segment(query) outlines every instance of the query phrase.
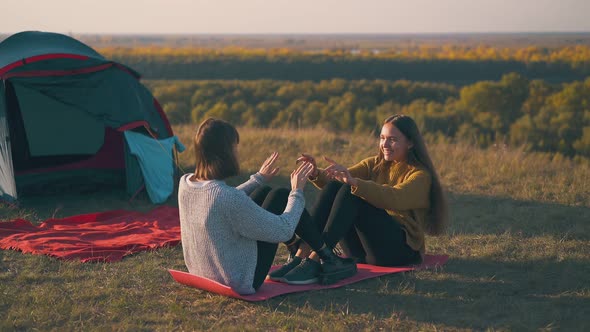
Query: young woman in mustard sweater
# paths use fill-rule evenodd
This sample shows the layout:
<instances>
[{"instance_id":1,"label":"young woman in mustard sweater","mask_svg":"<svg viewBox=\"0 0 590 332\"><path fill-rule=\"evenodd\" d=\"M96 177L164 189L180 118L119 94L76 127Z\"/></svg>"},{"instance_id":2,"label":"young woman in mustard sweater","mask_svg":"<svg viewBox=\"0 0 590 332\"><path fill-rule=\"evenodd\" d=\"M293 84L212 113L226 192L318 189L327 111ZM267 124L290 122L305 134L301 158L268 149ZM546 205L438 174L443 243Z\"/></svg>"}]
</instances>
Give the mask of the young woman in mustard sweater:
<instances>
[{"instance_id":1,"label":"young woman in mustard sweater","mask_svg":"<svg viewBox=\"0 0 590 332\"><path fill-rule=\"evenodd\" d=\"M304 153L297 161L312 163L313 167L309 180L322 191L309 214L322 233L322 237L327 246L334 248L338 242L346 256L354 258L357 262L385 266L398 266L419 263L425 250L425 233L436 235L443 232L447 221L447 205L437 173L429 156L423 139L413 119L404 115L394 115L384 121L380 134L378 155L364 159L352 167L346 168L330 158L323 157L330 165L324 169L317 168L315 157ZM295 284L316 278L319 270L318 257L304 242L294 238L288 248L292 253L284 266L268 275L271 279Z\"/></svg>"}]
</instances>

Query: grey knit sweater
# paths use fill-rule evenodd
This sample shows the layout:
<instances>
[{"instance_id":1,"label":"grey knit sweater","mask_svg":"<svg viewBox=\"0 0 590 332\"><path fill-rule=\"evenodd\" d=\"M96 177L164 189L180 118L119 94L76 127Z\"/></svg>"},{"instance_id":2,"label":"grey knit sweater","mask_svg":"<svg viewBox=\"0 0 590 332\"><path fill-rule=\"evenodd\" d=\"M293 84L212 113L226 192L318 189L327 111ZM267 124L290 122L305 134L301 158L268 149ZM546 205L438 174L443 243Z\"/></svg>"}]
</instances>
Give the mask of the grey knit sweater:
<instances>
[{"instance_id":1,"label":"grey knit sweater","mask_svg":"<svg viewBox=\"0 0 590 332\"><path fill-rule=\"evenodd\" d=\"M185 174L180 181L178 199L180 218L182 244L185 263L190 273L211 279L228 286L240 294L250 294L256 292L252 286L257 260L257 241L277 243L289 240L292 236L305 206L304 196L301 190L291 191L284 214L276 215L258 206L248 195L265 181L261 174L251 175L249 180L235 188L222 181L212 181L200 187L191 186L189 179L193 174Z\"/></svg>"}]
</instances>

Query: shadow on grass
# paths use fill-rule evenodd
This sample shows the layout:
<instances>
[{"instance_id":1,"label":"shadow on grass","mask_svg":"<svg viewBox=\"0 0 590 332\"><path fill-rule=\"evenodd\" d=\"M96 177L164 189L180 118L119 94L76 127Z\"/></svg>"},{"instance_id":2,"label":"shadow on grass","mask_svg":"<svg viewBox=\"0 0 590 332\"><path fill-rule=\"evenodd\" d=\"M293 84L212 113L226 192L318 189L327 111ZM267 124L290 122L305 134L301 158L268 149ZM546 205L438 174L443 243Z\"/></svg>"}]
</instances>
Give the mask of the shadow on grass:
<instances>
[{"instance_id":1,"label":"shadow on grass","mask_svg":"<svg viewBox=\"0 0 590 332\"><path fill-rule=\"evenodd\" d=\"M517 200L509 198L476 195L450 194L451 223L449 230L449 234L501 234L507 232L517 234L522 237L530 237L547 235L562 238L590 240L590 207L578 206L570 206L553 203Z\"/></svg>"},{"instance_id":2,"label":"shadow on grass","mask_svg":"<svg viewBox=\"0 0 590 332\"><path fill-rule=\"evenodd\" d=\"M560 262L545 260L516 262L512 263L490 261L485 259L472 259L452 258L441 271L424 271L386 276L353 284L337 290L327 290L294 294L273 299L266 304L273 310L281 311L287 314L292 313L293 307L307 306L319 312L327 310L340 311L343 315L368 314L380 319L386 319L395 315L414 321L457 328L527 330L549 327L566 330L585 330L589 327L590 301L587 294L589 288L584 281L590 272L589 261L564 260Z\"/></svg>"}]
</instances>

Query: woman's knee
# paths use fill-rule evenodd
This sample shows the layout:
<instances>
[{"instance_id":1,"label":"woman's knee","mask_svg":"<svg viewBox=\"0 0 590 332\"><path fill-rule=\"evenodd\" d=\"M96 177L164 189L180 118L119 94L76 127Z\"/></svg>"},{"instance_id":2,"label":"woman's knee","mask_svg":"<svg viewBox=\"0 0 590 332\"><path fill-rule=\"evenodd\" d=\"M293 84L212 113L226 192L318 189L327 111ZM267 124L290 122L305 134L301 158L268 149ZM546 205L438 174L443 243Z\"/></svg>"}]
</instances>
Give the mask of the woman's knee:
<instances>
[{"instance_id":1,"label":"woman's knee","mask_svg":"<svg viewBox=\"0 0 590 332\"><path fill-rule=\"evenodd\" d=\"M351 194L351 186L347 184L341 184L341 186L338 191L340 192L338 193L342 192L347 194Z\"/></svg>"},{"instance_id":2,"label":"woman's knee","mask_svg":"<svg viewBox=\"0 0 590 332\"><path fill-rule=\"evenodd\" d=\"M338 201L342 201L353 202L356 204L361 203L364 201L359 197L357 196L352 194L352 189L350 185L346 184L342 184L338 191L336 197L334 198Z\"/></svg>"},{"instance_id":3,"label":"woman's knee","mask_svg":"<svg viewBox=\"0 0 590 332\"><path fill-rule=\"evenodd\" d=\"M318 196L319 201L327 201L332 202L335 198L339 191L343 185L341 182L335 181L330 181L324 186L320 192L319 197Z\"/></svg>"},{"instance_id":4,"label":"woman's knee","mask_svg":"<svg viewBox=\"0 0 590 332\"><path fill-rule=\"evenodd\" d=\"M273 213L278 214L282 213L287 203L288 198L290 191L285 188L273 188L268 194L264 200L262 207Z\"/></svg>"},{"instance_id":5,"label":"woman's knee","mask_svg":"<svg viewBox=\"0 0 590 332\"><path fill-rule=\"evenodd\" d=\"M287 188L280 187L278 188L274 188L270 190L267 196L268 198L279 199L285 198L285 199L289 196L290 192Z\"/></svg>"},{"instance_id":6,"label":"woman's knee","mask_svg":"<svg viewBox=\"0 0 590 332\"><path fill-rule=\"evenodd\" d=\"M264 199L272 189L270 186L266 185L262 185L255 189L249 196L253 198L260 198L260 197Z\"/></svg>"},{"instance_id":7,"label":"woman's knee","mask_svg":"<svg viewBox=\"0 0 590 332\"><path fill-rule=\"evenodd\" d=\"M323 187L322 191L329 192L333 192L335 193L339 191L344 185L344 184L338 181L330 181Z\"/></svg>"},{"instance_id":8,"label":"woman's knee","mask_svg":"<svg viewBox=\"0 0 590 332\"><path fill-rule=\"evenodd\" d=\"M264 185L257 188L249 195L250 197L257 205L262 206L262 205L266 198L268 194L271 190L272 188L266 185Z\"/></svg>"}]
</instances>

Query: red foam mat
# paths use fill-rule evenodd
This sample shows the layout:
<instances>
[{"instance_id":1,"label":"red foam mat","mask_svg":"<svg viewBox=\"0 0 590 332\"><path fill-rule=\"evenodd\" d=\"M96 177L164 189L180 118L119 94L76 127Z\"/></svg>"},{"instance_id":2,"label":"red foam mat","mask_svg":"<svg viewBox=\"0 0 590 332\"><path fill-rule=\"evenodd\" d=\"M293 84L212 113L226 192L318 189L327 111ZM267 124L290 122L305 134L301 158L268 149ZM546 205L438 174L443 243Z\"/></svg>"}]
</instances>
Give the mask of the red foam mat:
<instances>
[{"instance_id":1,"label":"red foam mat","mask_svg":"<svg viewBox=\"0 0 590 332\"><path fill-rule=\"evenodd\" d=\"M298 292L323 289L337 288L363 280L377 277L389 274L424 269L434 268L444 265L449 257L445 255L425 255L424 260L421 265L402 267L384 267L365 264L357 264L358 272L355 276L342 280L340 282L330 285L321 285L317 284L303 285L293 285L267 280L264 283L255 294L243 295L237 293L229 287L212 280L194 275L189 273L170 269L168 271L177 282L187 286L230 297L241 299L247 301L263 301L279 295Z\"/></svg>"}]
</instances>

